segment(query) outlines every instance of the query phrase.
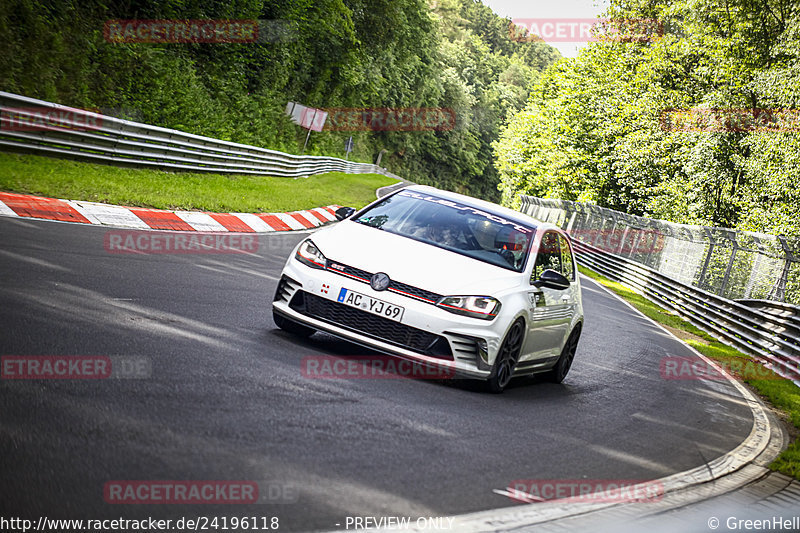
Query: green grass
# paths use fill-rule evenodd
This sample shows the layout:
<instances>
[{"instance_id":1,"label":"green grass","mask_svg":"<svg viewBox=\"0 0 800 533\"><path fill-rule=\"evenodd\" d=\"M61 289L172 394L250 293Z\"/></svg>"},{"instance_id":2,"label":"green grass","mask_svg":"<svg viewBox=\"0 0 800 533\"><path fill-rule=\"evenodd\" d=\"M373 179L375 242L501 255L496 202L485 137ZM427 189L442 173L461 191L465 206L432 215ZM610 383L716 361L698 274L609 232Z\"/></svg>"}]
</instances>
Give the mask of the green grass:
<instances>
[{"instance_id":1,"label":"green grass","mask_svg":"<svg viewBox=\"0 0 800 533\"><path fill-rule=\"evenodd\" d=\"M198 210L216 212L284 212L334 204L356 207L360 207L374 200L376 188L396 183L393 179L377 174L360 174L328 173L300 179L261 176L196 173L174 173L148 169L125 168L37 156L0 153L0 190L75 200L91 201L120 205L178 210Z\"/></svg>"},{"instance_id":2,"label":"green grass","mask_svg":"<svg viewBox=\"0 0 800 533\"><path fill-rule=\"evenodd\" d=\"M759 395L768 402L786 414L789 422L796 428L800 429L800 389L790 381L776 376L745 354L721 342L669 311L665 310L650 300L622 285L606 278L587 268L580 266L580 271L587 276L599 282L623 298L648 317L672 329L691 346L704 355L718 362L726 369L743 368L742 372L736 373L740 379L746 383ZM789 446L769 467L772 469L800 480L800 440L795 439ZM774 376L767 379L758 379L752 376Z\"/></svg>"}]
</instances>

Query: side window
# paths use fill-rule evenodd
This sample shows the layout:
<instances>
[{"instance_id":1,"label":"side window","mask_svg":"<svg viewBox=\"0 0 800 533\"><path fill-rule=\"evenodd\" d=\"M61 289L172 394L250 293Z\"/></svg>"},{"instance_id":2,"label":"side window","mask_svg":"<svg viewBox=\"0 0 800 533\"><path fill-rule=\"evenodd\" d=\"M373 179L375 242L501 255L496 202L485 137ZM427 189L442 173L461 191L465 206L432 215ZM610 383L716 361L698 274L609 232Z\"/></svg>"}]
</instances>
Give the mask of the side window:
<instances>
[{"instance_id":1,"label":"side window","mask_svg":"<svg viewBox=\"0 0 800 533\"><path fill-rule=\"evenodd\" d=\"M562 273L562 258L559 240L559 235L555 232L549 231L543 235L536 258L531 278L531 283L539 278L545 269L551 269Z\"/></svg>"},{"instance_id":2,"label":"side window","mask_svg":"<svg viewBox=\"0 0 800 533\"><path fill-rule=\"evenodd\" d=\"M560 246L561 250L562 265L563 269L562 274L571 281L575 281L575 271L572 253L570 246L567 240L563 235L559 235Z\"/></svg>"}]
</instances>

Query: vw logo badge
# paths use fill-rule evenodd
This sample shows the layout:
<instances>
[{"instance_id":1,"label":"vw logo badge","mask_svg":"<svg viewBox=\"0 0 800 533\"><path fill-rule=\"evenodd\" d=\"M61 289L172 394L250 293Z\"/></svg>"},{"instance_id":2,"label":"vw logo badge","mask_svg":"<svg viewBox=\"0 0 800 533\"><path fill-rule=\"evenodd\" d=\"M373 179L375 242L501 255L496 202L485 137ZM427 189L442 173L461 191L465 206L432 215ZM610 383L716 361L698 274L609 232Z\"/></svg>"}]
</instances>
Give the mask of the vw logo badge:
<instances>
[{"instance_id":1,"label":"vw logo badge","mask_svg":"<svg viewBox=\"0 0 800 533\"><path fill-rule=\"evenodd\" d=\"M391 281L388 275L384 273L380 272L373 275L370 280L370 285L374 290L379 291L383 291L387 289L390 285Z\"/></svg>"}]
</instances>

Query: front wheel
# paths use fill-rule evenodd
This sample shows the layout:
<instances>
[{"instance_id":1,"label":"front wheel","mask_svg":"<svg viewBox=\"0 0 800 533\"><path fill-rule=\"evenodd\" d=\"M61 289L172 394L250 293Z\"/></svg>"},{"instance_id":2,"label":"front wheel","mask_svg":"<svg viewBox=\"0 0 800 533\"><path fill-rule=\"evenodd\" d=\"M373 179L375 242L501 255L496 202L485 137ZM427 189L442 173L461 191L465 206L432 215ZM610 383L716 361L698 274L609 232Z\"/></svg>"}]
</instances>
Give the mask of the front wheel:
<instances>
[{"instance_id":1,"label":"front wheel","mask_svg":"<svg viewBox=\"0 0 800 533\"><path fill-rule=\"evenodd\" d=\"M493 373L486 383L489 391L495 393L499 393L503 391L510 381L517 364L520 355L524 333L524 326L522 320L517 320L508 331L495 360Z\"/></svg>"},{"instance_id":2,"label":"front wheel","mask_svg":"<svg viewBox=\"0 0 800 533\"><path fill-rule=\"evenodd\" d=\"M307 337L313 334L315 330L307 326L300 324L277 313L273 309L273 320L278 327L283 330L298 336Z\"/></svg>"},{"instance_id":3,"label":"front wheel","mask_svg":"<svg viewBox=\"0 0 800 533\"><path fill-rule=\"evenodd\" d=\"M543 375L545 380L555 383L561 383L567 375L571 367L575 355L580 334L580 325L572 331L566 343L558 360L552 369Z\"/></svg>"}]
</instances>

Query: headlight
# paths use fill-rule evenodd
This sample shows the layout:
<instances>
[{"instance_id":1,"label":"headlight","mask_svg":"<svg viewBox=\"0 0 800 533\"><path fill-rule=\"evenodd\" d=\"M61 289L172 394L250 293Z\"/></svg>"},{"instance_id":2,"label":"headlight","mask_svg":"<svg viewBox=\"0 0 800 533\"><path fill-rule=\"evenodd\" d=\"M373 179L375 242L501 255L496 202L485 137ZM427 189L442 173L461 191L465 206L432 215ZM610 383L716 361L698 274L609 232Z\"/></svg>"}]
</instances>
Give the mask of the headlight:
<instances>
[{"instance_id":1,"label":"headlight","mask_svg":"<svg viewBox=\"0 0 800 533\"><path fill-rule=\"evenodd\" d=\"M319 250L310 239L306 239L300 246L295 254L295 258L302 263L312 268L323 269L326 267L326 258Z\"/></svg>"},{"instance_id":2,"label":"headlight","mask_svg":"<svg viewBox=\"0 0 800 533\"><path fill-rule=\"evenodd\" d=\"M446 296L438 300L436 305L450 312L465 316L487 320L491 320L496 317L499 312L501 305L499 301L491 297L479 296Z\"/></svg>"}]
</instances>

